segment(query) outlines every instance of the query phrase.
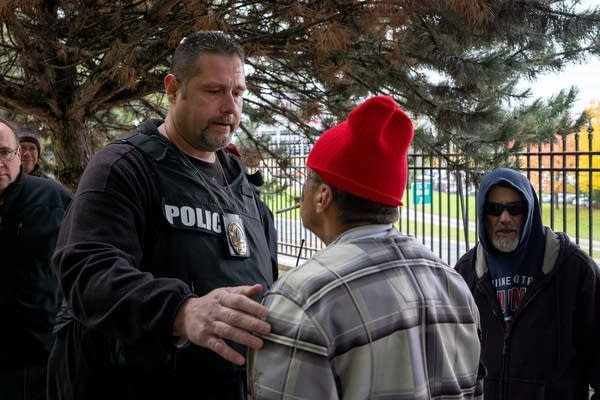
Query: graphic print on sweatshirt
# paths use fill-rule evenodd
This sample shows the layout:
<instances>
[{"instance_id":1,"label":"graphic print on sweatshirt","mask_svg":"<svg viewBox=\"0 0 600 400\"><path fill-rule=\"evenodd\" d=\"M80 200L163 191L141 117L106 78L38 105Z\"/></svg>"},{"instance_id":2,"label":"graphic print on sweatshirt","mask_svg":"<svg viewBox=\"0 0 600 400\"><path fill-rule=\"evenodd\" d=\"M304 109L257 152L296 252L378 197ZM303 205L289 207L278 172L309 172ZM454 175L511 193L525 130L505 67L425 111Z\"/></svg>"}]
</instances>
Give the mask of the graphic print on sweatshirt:
<instances>
[{"instance_id":1,"label":"graphic print on sweatshirt","mask_svg":"<svg viewBox=\"0 0 600 400\"><path fill-rule=\"evenodd\" d=\"M527 289L533 280L533 276L518 274L512 274L510 275L504 275L492 280L492 283L496 289L497 299L503 314L507 327L510 325L514 313L521 305Z\"/></svg>"}]
</instances>

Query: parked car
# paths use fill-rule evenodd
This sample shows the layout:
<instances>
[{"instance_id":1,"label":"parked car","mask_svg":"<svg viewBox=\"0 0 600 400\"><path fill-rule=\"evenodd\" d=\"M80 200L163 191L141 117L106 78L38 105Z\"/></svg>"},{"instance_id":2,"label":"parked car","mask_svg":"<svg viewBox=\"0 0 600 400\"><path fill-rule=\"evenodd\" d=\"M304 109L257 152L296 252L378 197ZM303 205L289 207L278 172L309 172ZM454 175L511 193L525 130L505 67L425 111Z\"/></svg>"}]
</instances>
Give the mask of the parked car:
<instances>
[{"instance_id":1,"label":"parked car","mask_svg":"<svg viewBox=\"0 0 600 400\"><path fill-rule=\"evenodd\" d=\"M575 197L571 202L572 205L576 206L578 205L582 207L588 207L590 206L590 202L588 197L585 195L580 195L579 197Z\"/></svg>"},{"instance_id":2,"label":"parked car","mask_svg":"<svg viewBox=\"0 0 600 400\"><path fill-rule=\"evenodd\" d=\"M566 193L564 196L564 201L563 198L563 194L564 193L560 192L558 193L557 194L557 203L560 204L572 204L573 200L577 197L576 194L572 193Z\"/></svg>"}]
</instances>

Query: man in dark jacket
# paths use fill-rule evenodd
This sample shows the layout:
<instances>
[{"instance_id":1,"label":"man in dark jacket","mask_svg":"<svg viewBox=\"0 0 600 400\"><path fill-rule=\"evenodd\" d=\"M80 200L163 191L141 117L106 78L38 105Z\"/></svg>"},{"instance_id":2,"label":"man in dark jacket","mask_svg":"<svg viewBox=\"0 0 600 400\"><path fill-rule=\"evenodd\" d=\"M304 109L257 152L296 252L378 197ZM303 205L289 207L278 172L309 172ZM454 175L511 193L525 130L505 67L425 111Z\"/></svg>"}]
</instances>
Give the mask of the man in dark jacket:
<instances>
[{"instance_id":1,"label":"man in dark jacket","mask_svg":"<svg viewBox=\"0 0 600 400\"><path fill-rule=\"evenodd\" d=\"M270 333L266 308L256 302L276 277L255 188L251 184L239 159L223 151L240 122L245 84L243 48L223 32L196 32L184 38L175 50L170 71L163 80L169 107L166 119L145 121L136 134L108 146L96 153L85 170L59 236L55 259L67 307L61 311L56 330L56 339L49 361L49 397L53 399L177 399L192 396L200 399L244 400L246 390L245 356L247 348L260 348L264 342L256 335Z\"/></svg>"},{"instance_id":2,"label":"man in dark jacket","mask_svg":"<svg viewBox=\"0 0 600 400\"><path fill-rule=\"evenodd\" d=\"M46 365L52 342L52 329L60 300L60 292L51 261L61 220L71 198L71 193L57 182L25 174L21 166L20 154L16 136L8 122L0 121L0 251L2 255L0 285L0 312L3 327L0 331L0 399L18 400L23 399L44 399L46 390Z\"/></svg>"},{"instance_id":3,"label":"man in dark jacket","mask_svg":"<svg viewBox=\"0 0 600 400\"><path fill-rule=\"evenodd\" d=\"M525 176L511 169L501 168L493 171L481 181L478 199L479 243L458 261L456 268L470 286L480 312L482 333L482 360L488 372L484 382L484 398L494 400L544 399L551 400L588 399L591 386L596 392L592 399L600 399L600 271L596 263L563 233L555 233L542 224L539 203L534 189Z\"/></svg>"}]
</instances>

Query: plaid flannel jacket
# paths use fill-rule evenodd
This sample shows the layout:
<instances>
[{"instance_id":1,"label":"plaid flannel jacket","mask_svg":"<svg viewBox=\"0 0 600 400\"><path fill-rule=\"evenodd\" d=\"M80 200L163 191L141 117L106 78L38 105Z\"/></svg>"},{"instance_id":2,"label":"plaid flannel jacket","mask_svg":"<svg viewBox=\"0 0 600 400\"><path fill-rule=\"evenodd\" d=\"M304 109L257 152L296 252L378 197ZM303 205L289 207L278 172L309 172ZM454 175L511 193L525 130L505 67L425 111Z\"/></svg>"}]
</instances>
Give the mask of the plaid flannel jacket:
<instances>
[{"instance_id":1,"label":"plaid flannel jacket","mask_svg":"<svg viewBox=\"0 0 600 400\"><path fill-rule=\"evenodd\" d=\"M461 276L436 257L416 239L402 235L390 225L374 225L350 229L299 268L288 273L273 286L262 301L268 309L272 332L264 338L265 344L260 351L250 351L248 361L249 395L251 399L306 399L315 400L338 399L468 399L481 398L483 370L480 366L479 315L473 299Z\"/></svg>"}]
</instances>

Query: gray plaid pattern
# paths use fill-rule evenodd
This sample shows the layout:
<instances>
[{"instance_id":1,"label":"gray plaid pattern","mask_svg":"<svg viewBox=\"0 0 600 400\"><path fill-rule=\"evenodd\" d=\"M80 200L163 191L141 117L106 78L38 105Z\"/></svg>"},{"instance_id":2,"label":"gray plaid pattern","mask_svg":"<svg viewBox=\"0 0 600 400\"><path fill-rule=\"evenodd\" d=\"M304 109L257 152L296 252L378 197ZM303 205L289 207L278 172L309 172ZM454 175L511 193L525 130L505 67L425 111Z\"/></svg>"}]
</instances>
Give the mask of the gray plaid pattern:
<instances>
[{"instance_id":1,"label":"gray plaid pattern","mask_svg":"<svg viewBox=\"0 0 600 400\"><path fill-rule=\"evenodd\" d=\"M348 231L302 266L290 272L274 285L263 301L270 311L269 321L272 325L272 333L266 337L264 349L249 352L248 367L250 398L257 399L465 399L480 398L482 383L478 375L480 350L478 313L471 295L461 276L438 259L415 239L402 235L390 226L369 226Z\"/></svg>"}]
</instances>

